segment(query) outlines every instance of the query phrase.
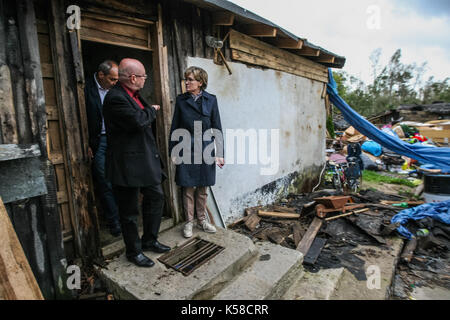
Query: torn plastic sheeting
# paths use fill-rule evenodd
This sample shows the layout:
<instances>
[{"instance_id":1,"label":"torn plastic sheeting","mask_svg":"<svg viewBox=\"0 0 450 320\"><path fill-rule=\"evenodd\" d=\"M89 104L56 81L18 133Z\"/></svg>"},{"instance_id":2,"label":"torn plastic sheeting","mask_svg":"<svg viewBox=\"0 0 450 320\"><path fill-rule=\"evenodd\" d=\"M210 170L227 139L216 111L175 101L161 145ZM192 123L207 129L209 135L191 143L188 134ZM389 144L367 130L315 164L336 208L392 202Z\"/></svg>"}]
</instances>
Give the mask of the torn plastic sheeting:
<instances>
[{"instance_id":1,"label":"torn plastic sheeting","mask_svg":"<svg viewBox=\"0 0 450 320\"><path fill-rule=\"evenodd\" d=\"M396 153L419 161L424 164L432 164L438 167L445 173L450 171L450 148L425 146L421 144L410 144L403 141L399 138L386 133L380 130L352 109L339 95L337 91L337 85L333 77L331 69L329 69L329 82L327 86L327 92L329 95L330 101L340 110L346 121L362 134Z\"/></svg>"},{"instance_id":2,"label":"torn plastic sheeting","mask_svg":"<svg viewBox=\"0 0 450 320\"><path fill-rule=\"evenodd\" d=\"M450 224L450 200L434 203L428 203L412 208L401 211L397 214L391 219L391 223L395 223L400 222L401 225L396 230L402 235L410 239L414 236L404 225L410 220L420 220L425 218L430 217L439 221L446 224Z\"/></svg>"}]
</instances>

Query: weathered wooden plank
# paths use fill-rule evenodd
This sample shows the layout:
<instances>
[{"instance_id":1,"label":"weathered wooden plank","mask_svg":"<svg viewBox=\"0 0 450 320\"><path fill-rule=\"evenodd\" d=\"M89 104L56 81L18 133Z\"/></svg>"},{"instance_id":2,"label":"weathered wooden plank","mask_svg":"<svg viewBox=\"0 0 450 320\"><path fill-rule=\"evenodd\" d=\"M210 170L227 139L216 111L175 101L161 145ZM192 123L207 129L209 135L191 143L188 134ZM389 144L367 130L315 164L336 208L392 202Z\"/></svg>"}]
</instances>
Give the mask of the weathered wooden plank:
<instances>
[{"instance_id":1,"label":"weathered wooden plank","mask_svg":"<svg viewBox=\"0 0 450 320\"><path fill-rule=\"evenodd\" d=\"M60 120L65 143L65 148L64 152L66 161L67 181L72 223L74 227L74 242L78 253L83 260L88 260L101 256L98 236L96 212L93 202L87 199L93 199L92 191L89 187L90 169L83 152L88 141L83 141L80 125L79 108L76 97L77 93L76 84L71 76L74 72L72 63L70 59L71 53L70 42L65 24L65 8L62 0L50 1L51 13L50 38L52 46L52 56L55 69L56 98L60 113Z\"/></svg>"},{"instance_id":2,"label":"weathered wooden plank","mask_svg":"<svg viewBox=\"0 0 450 320\"><path fill-rule=\"evenodd\" d=\"M244 52L264 58L268 60L275 61L280 64L288 66L292 66L294 64L300 65L308 71L321 75L327 71L326 67L312 61L276 47L264 42L238 32L232 29L229 36L230 47Z\"/></svg>"},{"instance_id":3,"label":"weathered wooden plank","mask_svg":"<svg viewBox=\"0 0 450 320\"><path fill-rule=\"evenodd\" d=\"M0 197L0 299L15 300L43 300L42 294L30 267L18 238L15 232L5 207Z\"/></svg>"},{"instance_id":4,"label":"weathered wooden plank","mask_svg":"<svg viewBox=\"0 0 450 320\"><path fill-rule=\"evenodd\" d=\"M304 262L305 264L314 265L317 260L327 240L323 238L317 238L319 237L315 238L308 252L304 258Z\"/></svg>"},{"instance_id":5,"label":"weathered wooden plank","mask_svg":"<svg viewBox=\"0 0 450 320\"><path fill-rule=\"evenodd\" d=\"M35 144L25 144L21 145L15 144L0 144L0 161L12 160L26 158L35 157L39 157L41 154L39 147L39 145Z\"/></svg>"},{"instance_id":6,"label":"weathered wooden plank","mask_svg":"<svg viewBox=\"0 0 450 320\"><path fill-rule=\"evenodd\" d=\"M49 63L41 63L41 67L42 75L44 78L52 78L54 77L53 72L53 65Z\"/></svg>"},{"instance_id":7,"label":"weathered wooden plank","mask_svg":"<svg viewBox=\"0 0 450 320\"><path fill-rule=\"evenodd\" d=\"M168 181L172 181L175 173L175 168L168 153L168 139L163 138L169 136L172 117L172 104L170 98L170 94L168 60L167 46L164 45L163 36L163 18L161 5L158 5L158 19L152 31L152 42L156 45L158 49L153 56L154 73L155 85L156 101L161 104L161 111L159 115L158 128L162 129L163 134L158 135L163 139L160 143L160 149L162 152L162 157L167 169ZM177 222L181 220L180 203L176 186L172 182L164 185L166 195L168 195L168 206L173 220Z\"/></svg>"},{"instance_id":8,"label":"weathered wooden plank","mask_svg":"<svg viewBox=\"0 0 450 320\"><path fill-rule=\"evenodd\" d=\"M295 246L296 248L304 235L304 231L301 226L299 222L295 222L293 226L293 235Z\"/></svg>"},{"instance_id":9,"label":"weathered wooden plank","mask_svg":"<svg viewBox=\"0 0 450 320\"><path fill-rule=\"evenodd\" d=\"M304 46L296 52L304 56L318 57L320 55L320 51L321 50L312 48L310 47Z\"/></svg>"},{"instance_id":10,"label":"weathered wooden plank","mask_svg":"<svg viewBox=\"0 0 450 320\"><path fill-rule=\"evenodd\" d=\"M19 139L18 134L18 130L16 120L16 114L14 106L13 94L10 71L8 65L0 63L0 126L1 128L0 143L18 143ZM4 47L2 43L0 46Z\"/></svg>"},{"instance_id":11,"label":"weathered wooden plank","mask_svg":"<svg viewBox=\"0 0 450 320\"><path fill-rule=\"evenodd\" d=\"M103 43L116 45L140 49L149 51L153 50L149 46L148 40L143 40L109 33L104 31L93 29L87 27L83 27L80 31L82 40L86 40Z\"/></svg>"},{"instance_id":12,"label":"weathered wooden plank","mask_svg":"<svg viewBox=\"0 0 450 320\"><path fill-rule=\"evenodd\" d=\"M263 211L259 210L258 213L259 216L268 217L284 218L291 219L298 219L300 216L301 215L296 213L282 212L275 212Z\"/></svg>"},{"instance_id":13,"label":"weathered wooden plank","mask_svg":"<svg viewBox=\"0 0 450 320\"><path fill-rule=\"evenodd\" d=\"M81 24L83 28L87 28L94 29L116 35L148 41L148 25L131 25L123 22L126 20L114 21L107 21L99 19L99 17L94 17L82 15Z\"/></svg>"},{"instance_id":14,"label":"weathered wooden plank","mask_svg":"<svg viewBox=\"0 0 450 320\"><path fill-rule=\"evenodd\" d=\"M41 169L42 165L40 159L33 157L35 158L27 158L10 161L0 161L0 196L4 199L4 203L8 203L29 198L46 194L47 190L44 175Z\"/></svg>"},{"instance_id":15,"label":"weathered wooden plank","mask_svg":"<svg viewBox=\"0 0 450 320\"><path fill-rule=\"evenodd\" d=\"M3 3L0 3L0 107L0 126L1 130L0 135L0 143L18 143L18 132L16 120L16 114L14 106L14 101L10 69L7 64L6 43L6 32L5 28L6 24L3 7Z\"/></svg>"},{"instance_id":16,"label":"weathered wooden plank","mask_svg":"<svg viewBox=\"0 0 450 320\"><path fill-rule=\"evenodd\" d=\"M301 40L296 40L289 38L276 38L270 41L274 46L275 46L282 49L301 49L303 45L303 41Z\"/></svg>"},{"instance_id":17,"label":"weathered wooden plank","mask_svg":"<svg viewBox=\"0 0 450 320\"><path fill-rule=\"evenodd\" d=\"M49 32L47 21L39 19L36 19L36 23L37 32L40 34L48 34Z\"/></svg>"},{"instance_id":18,"label":"weathered wooden plank","mask_svg":"<svg viewBox=\"0 0 450 320\"><path fill-rule=\"evenodd\" d=\"M245 25L241 26L241 30L246 34L250 36L261 37L276 37L277 33L277 29L275 27L259 24L248 24L250 25Z\"/></svg>"},{"instance_id":19,"label":"weathered wooden plank","mask_svg":"<svg viewBox=\"0 0 450 320\"><path fill-rule=\"evenodd\" d=\"M300 252L305 256L307 253L309 249L322 225L323 221L322 219L315 217L304 236L303 237L296 249Z\"/></svg>"},{"instance_id":20,"label":"weathered wooden plank","mask_svg":"<svg viewBox=\"0 0 450 320\"><path fill-rule=\"evenodd\" d=\"M192 28L192 35L193 53L193 57L203 57L204 55L204 38L202 26L201 21L202 17L201 16L201 12L199 8L193 6L191 16L192 16L191 20Z\"/></svg>"},{"instance_id":21,"label":"weathered wooden plank","mask_svg":"<svg viewBox=\"0 0 450 320\"><path fill-rule=\"evenodd\" d=\"M245 217L245 225L250 231L254 231L261 219L256 213L253 213L248 216Z\"/></svg>"},{"instance_id":22,"label":"weathered wooden plank","mask_svg":"<svg viewBox=\"0 0 450 320\"><path fill-rule=\"evenodd\" d=\"M275 63L274 63L263 58L258 57L238 50L232 49L232 59L240 61L247 63L265 67L272 69L281 71L289 73L311 79L326 83L329 79L325 76L319 76L315 74L299 70L292 67L289 67Z\"/></svg>"},{"instance_id":23,"label":"weathered wooden plank","mask_svg":"<svg viewBox=\"0 0 450 320\"><path fill-rule=\"evenodd\" d=\"M234 24L234 20L235 16L234 14L228 11L217 11L212 13L212 21L214 25L225 26L231 26Z\"/></svg>"},{"instance_id":24,"label":"weathered wooden plank","mask_svg":"<svg viewBox=\"0 0 450 320\"><path fill-rule=\"evenodd\" d=\"M13 18L8 19L6 49L8 64L10 69L12 89L14 100L14 105L17 122L18 142L21 143L33 143L30 118L27 106L26 87L24 79L24 68L22 56L19 32L16 22Z\"/></svg>"},{"instance_id":25,"label":"weathered wooden plank","mask_svg":"<svg viewBox=\"0 0 450 320\"><path fill-rule=\"evenodd\" d=\"M313 60L317 62L328 63L334 63L335 59L335 57L331 55L325 53L321 51L318 57L314 57Z\"/></svg>"},{"instance_id":26,"label":"weathered wooden plank","mask_svg":"<svg viewBox=\"0 0 450 320\"><path fill-rule=\"evenodd\" d=\"M231 29L229 39L230 47L237 50L257 57L255 61L258 64L271 67L272 66L276 66L279 68L283 68L286 70L297 70L298 73L313 74L323 78L327 78L327 68L317 63L273 46L253 38L240 33Z\"/></svg>"}]
</instances>

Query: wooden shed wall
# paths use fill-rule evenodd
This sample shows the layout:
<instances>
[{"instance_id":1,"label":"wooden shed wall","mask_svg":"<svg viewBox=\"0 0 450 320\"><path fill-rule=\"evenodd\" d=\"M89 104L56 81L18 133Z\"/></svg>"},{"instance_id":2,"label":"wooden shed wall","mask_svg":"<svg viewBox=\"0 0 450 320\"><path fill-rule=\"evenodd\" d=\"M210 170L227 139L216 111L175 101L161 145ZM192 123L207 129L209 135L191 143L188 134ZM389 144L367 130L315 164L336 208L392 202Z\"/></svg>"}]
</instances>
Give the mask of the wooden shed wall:
<instances>
[{"instance_id":1,"label":"wooden shed wall","mask_svg":"<svg viewBox=\"0 0 450 320\"><path fill-rule=\"evenodd\" d=\"M69 292L57 284L65 283L65 256L63 247L59 215L56 205L56 183L54 169L48 160L46 136L47 132L42 76L40 65L34 6L31 0L8 1L2 0L0 4L0 63L1 77L0 89L3 98L0 110L0 143L6 146L17 146L18 151L25 145L37 145L41 156L32 158L41 163L40 167L33 168L45 177L46 194L42 196L25 198L21 200L7 203L6 208L36 279L45 298L63 298L69 296ZM0 162L0 170L7 170L9 165L27 166L26 160L18 157L14 159ZM1 181L2 184L9 184L12 188L17 183L27 184L27 181L15 181L12 176L8 181Z\"/></svg>"}]
</instances>

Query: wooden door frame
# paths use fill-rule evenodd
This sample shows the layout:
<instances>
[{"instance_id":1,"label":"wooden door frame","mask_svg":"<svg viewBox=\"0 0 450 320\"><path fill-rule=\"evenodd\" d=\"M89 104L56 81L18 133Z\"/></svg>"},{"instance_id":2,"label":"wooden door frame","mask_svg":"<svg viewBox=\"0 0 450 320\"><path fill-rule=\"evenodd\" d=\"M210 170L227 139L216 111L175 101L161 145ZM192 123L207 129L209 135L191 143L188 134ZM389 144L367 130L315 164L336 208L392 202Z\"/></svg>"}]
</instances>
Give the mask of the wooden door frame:
<instances>
[{"instance_id":1,"label":"wooden door frame","mask_svg":"<svg viewBox=\"0 0 450 320\"><path fill-rule=\"evenodd\" d=\"M167 46L163 46L162 8L158 3L158 21L149 21L139 20L139 22L148 24L150 41L152 56L152 64L155 100L154 103L159 104L161 108L157 115L157 132L161 133L156 137L168 177L168 179L163 183L163 187L166 198L166 202L169 206L168 210L171 216L168 222L162 223L161 229L166 229L176 224L182 220L177 186L174 181L175 171L175 167L171 162L168 153L168 142L172 117L172 109L170 95L168 67ZM74 62L75 68L81 60L81 70L75 70L78 80L78 75L82 72L83 68L81 57L81 41L83 38L77 32L77 41L72 38L72 43L78 42L79 53L73 52L74 57L80 55ZM84 92L78 89L78 97L80 112L80 114L85 114L84 106L85 106ZM88 12L90 17L101 16L99 13ZM124 45L120 47L130 47L130 49L141 49L130 46ZM81 83L84 89L84 77ZM84 130L87 138L87 126ZM86 144L83 149L87 150L88 145ZM81 14L83 17L83 10Z\"/></svg>"}]
</instances>

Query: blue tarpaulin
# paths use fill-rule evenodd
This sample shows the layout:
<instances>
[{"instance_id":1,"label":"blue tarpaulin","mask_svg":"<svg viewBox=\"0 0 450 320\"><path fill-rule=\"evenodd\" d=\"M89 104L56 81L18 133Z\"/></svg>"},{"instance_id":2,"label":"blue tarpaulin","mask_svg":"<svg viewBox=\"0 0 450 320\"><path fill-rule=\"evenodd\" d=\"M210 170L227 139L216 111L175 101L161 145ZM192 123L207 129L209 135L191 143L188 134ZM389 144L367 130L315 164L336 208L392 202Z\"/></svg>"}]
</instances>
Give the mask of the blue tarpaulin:
<instances>
[{"instance_id":1,"label":"blue tarpaulin","mask_svg":"<svg viewBox=\"0 0 450 320\"><path fill-rule=\"evenodd\" d=\"M450 148L436 147L425 146L419 143L414 144L410 144L401 140L400 138L388 134L379 129L356 112L340 97L337 91L337 86L334 80L331 69L329 69L329 82L327 86L327 92L329 95L330 100L342 113L345 120L361 133L380 144L386 148L394 152L416 160L425 164L432 164L441 170L445 173L450 172Z\"/></svg>"},{"instance_id":2,"label":"blue tarpaulin","mask_svg":"<svg viewBox=\"0 0 450 320\"><path fill-rule=\"evenodd\" d=\"M425 218L430 217L446 224L450 224L450 200L434 203L427 203L413 208L402 210L391 219L391 223L395 223L400 222L401 225L396 230L402 235L410 239L414 236L404 225L410 220L420 220Z\"/></svg>"}]
</instances>

